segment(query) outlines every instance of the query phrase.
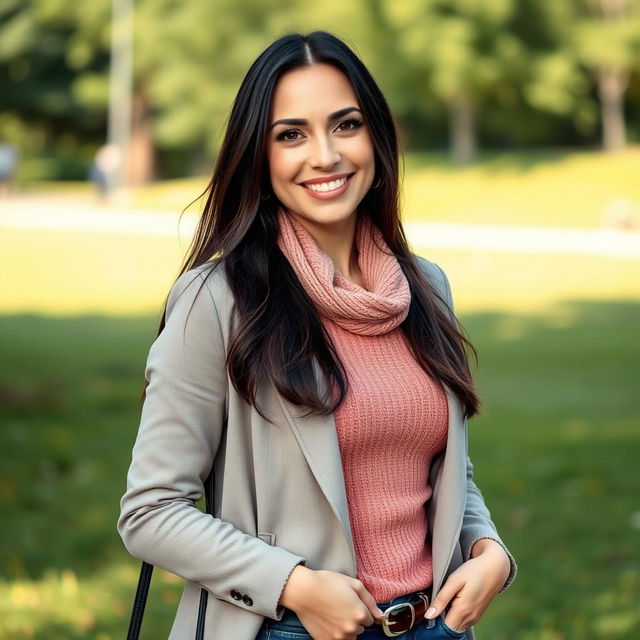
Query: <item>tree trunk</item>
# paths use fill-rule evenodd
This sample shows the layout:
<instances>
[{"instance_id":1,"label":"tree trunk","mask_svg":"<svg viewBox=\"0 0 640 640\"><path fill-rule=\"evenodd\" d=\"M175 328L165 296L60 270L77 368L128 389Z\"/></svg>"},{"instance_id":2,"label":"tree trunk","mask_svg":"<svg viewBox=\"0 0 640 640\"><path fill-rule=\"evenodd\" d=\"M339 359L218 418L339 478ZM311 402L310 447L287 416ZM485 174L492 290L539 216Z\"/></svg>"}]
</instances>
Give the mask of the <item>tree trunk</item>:
<instances>
[{"instance_id":1,"label":"tree trunk","mask_svg":"<svg viewBox=\"0 0 640 640\"><path fill-rule=\"evenodd\" d=\"M599 96L601 104L602 136L602 144L605 151L612 152L623 150L626 145L624 105L624 97L628 80L628 74L620 68L602 65L597 70L597 77Z\"/></svg>"},{"instance_id":2,"label":"tree trunk","mask_svg":"<svg viewBox=\"0 0 640 640\"><path fill-rule=\"evenodd\" d=\"M459 94L449 101L449 114L451 145L453 161L457 165L461 166L470 164L474 160L476 151L475 118L475 111L474 106L467 96L463 94Z\"/></svg>"},{"instance_id":3,"label":"tree trunk","mask_svg":"<svg viewBox=\"0 0 640 640\"><path fill-rule=\"evenodd\" d=\"M152 138L149 109L144 95L137 91L133 97L132 131L127 166L127 183L131 186L140 186L148 183L154 178L155 151Z\"/></svg>"},{"instance_id":4,"label":"tree trunk","mask_svg":"<svg viewBox=\"0 0 640 640\"><path fill-rule=\"evenodd\" d=\"M628 72L620 67L605 64L597 66L596 73L601 109L602 131L602 145L605 151L612 152L623 150L626 145L624 108L624 97L628 82ZM606 22L620 22L624 20L628 10L628 0L600 0L599 5Z\"/></svg>"}]
</instances>

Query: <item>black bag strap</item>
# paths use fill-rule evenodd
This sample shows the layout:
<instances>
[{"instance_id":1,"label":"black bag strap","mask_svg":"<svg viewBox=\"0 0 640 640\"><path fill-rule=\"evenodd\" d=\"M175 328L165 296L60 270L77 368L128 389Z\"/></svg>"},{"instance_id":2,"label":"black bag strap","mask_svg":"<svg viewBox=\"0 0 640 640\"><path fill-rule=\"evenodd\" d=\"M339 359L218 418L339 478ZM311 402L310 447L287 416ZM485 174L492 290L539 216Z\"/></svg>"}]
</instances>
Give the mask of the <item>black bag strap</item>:
<instances>
[{"instance_id":1,"label":"black bag strap","mask_svg":"<svg viewBox=\"0 0 640 640\"><path fill-rule=\"evenodd\" d=\"M137 640L139 636L140 630L148 593L151 577L153 570L153 565L147 563L143 561L142 564L135 597L130 623L127 636L127 640Z\"/></svg>"},{"instance_id":2,"label":"black bag strap","mask_svg":"<svg viewBox=\"0 0 640 640\"><path fill-rule=\"evenodd\" d=\"M128 631L127 640L138 640L147 599L153 570L153 565L143 561L142 563ZM200 599L197 619L195 640L204 640L205 617L208 599L208 592L205 588L201 588ZM212 469L205 483L205 500L206 512L213 515L214 470Z\"/></svg>"}]
</instances>

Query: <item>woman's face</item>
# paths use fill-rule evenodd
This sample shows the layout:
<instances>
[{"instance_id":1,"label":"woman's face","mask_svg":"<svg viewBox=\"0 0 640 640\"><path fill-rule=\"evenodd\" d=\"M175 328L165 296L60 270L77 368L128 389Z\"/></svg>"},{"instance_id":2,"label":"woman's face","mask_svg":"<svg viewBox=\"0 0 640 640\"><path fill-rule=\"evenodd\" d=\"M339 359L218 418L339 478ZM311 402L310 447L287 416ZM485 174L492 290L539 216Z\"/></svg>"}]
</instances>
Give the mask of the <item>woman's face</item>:
<instances>
[{"instance_id":1,"label":"woman's face","mask_svg":"<svg viewBox=\"0 0 640 640\"><path fill-rule=\"evenodd\" d=\"M275 88L270 114L267 153L271 184L276 196L288 211L313 226L344 222L352 215L372 184L375 172L374 150L369 132L350 82L343 73L331 65L320 63L286 72L279 80Z\"/></svg>"}]
</instances>

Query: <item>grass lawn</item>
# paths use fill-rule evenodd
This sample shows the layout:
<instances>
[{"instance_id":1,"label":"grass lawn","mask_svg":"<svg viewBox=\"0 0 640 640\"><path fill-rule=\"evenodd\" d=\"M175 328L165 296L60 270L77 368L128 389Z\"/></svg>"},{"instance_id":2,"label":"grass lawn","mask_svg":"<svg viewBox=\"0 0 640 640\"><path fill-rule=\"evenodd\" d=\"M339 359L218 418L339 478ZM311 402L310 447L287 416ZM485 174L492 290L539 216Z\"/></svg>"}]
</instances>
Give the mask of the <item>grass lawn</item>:
<instances>
[{"instance_id":1,"label":"grass lawn","mask_svg":"<svg viewBox=\"0 0 640 640\"><path fill-rule=\"evenodd\" d=\"M0 241L0 272L14 274L0 285L0 313L31 312L61 315L84 313L123 315L158 312L178 270L187 242L173 237L64 232L44 230L3 229ZM576 255L495 253L480 251L434 249L415 246L414 251L441 265L449 276L459 312L498 309L516 312L540 312L567 299L612 300L640 300L640 260Z\"/></svg>"},{"instance_id":2,"label":"grass lawn","mask_svg":"<svg viewBox=\"0 0 640 640\"><path fill-rule=\"evenodd\" d=\"M619 155L608 155L596 152L541 151L537 152L483 153L477 165L453 170L441 155L419 153L407 155L405 186L406 216L411 219L445 222L449 221L490 224L598 228L612 208L628 208L636 226L640 229L640 182L637 177L640 164L640 148L633 148Z\"/></svg>"},{"instance_id":3,"label":"grass lawn","mask_svg":"<svg viewBox=\"0 0 640 640\"><path fill-rule=\"evenodd\" d=\"M519 561L521 575L511 589L495 600L478 626L482 637L497 640L633 639L640 633L640 554L636 464L640 441L637 395L640 307L636 302L570 302L544 314L490 312L466 313L461 316L480 353L478 381L485 404L484 414L470 421L470 449L478 481L500 531ZM123 638L139 565L125 551L114 527L137 422L144 361L155 330L155 316L136 317L0 315L1 350L0 391L6 411L0 436L2 467L0 477L3 523L0 533L0 640L72 640L89 637L104 640ZM181 581L161 571L154 577L145 637L165 638L179 597Z\"/></svg>"}]
</instances>

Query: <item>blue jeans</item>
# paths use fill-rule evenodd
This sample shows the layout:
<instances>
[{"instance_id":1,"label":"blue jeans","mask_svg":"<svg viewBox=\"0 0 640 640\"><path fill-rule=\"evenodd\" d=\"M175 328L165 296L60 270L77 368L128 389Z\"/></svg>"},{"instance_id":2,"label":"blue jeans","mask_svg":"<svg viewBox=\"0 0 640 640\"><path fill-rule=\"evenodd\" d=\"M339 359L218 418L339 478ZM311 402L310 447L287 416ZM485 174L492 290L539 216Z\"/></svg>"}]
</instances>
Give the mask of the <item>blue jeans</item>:
<instances>
[{"instance_id":1,"label":"blue jeans","mask_svg":"<svg viewBox=\"0 0 640 640\"><path fill-rule=\"evenodd\" d=\"M282 620L278 621L266 617L255 640L312 640L311 636L307 631L296 614L291 610L285 608ZM448 640L465 637L465 631L456 631L447 626L444 622L445 613L432 620L425 619L409 631L394 637L400 640ZM389 640L388 636L385 635L381 625L375 623L365 629L357 638L364 640ZM398 596L391 601L383 603L377 603L382 611L392 605L406 601L409 596Z\"/></svg>"}]
</instances>

